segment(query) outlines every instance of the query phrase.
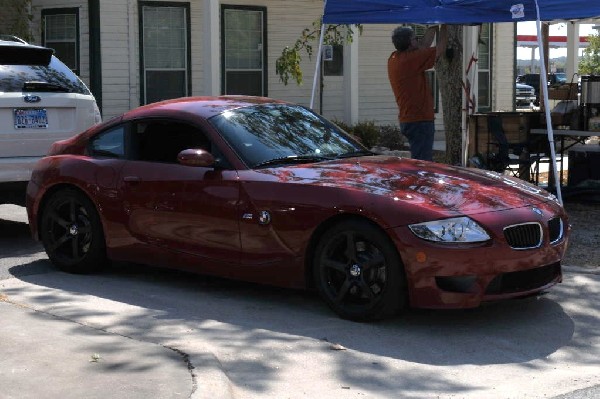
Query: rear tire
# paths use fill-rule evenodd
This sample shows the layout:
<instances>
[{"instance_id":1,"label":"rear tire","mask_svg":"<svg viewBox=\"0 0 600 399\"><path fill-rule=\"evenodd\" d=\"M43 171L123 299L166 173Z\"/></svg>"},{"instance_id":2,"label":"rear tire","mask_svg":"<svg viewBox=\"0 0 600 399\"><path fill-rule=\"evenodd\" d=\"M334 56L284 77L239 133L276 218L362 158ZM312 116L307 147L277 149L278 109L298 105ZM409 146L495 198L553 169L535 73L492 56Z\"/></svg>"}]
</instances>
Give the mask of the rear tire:
<instances>
[{"instance_id":1,"label":"rear tire","mask_svg":"<svg viewBox=\"0 0 600 399\"><path fill-rule=\"evenodd\" d=\"M102 226L94 204L82 193L73 189L64 189L53 194L45 204L41 216L40 231L41 239L50 260L61 270L72 273L89 273L100 269L106 263L106 254L104 236Z\"/></svg>"},{"instance_id":2,"label":"rear tire","mask_svg":"<svg viewBox=\"0 0 600 399\"><path fill-rule=\"evenodd\" d=\"M324 301L342 318L358 321L374 320L389 317L399 312L406 305L406 278L401 260L389 237L379 228L365 221L349 220L333 226L322 236L316 248L313 264L313 273L315 285Z\"/></svg>"}]
</instances>

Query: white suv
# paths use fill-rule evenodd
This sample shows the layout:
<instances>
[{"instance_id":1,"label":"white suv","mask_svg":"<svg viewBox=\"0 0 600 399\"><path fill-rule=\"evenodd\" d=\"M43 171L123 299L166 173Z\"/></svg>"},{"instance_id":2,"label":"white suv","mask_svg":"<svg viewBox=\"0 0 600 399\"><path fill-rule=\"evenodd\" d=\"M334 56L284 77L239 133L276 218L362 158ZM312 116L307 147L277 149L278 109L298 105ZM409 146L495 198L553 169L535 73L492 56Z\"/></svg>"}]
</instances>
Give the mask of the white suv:
<instances>
[{"instance_id":1,"label":"white suv","mask_svg":"<svg viewBox=\"0 0 600 399\"><path fill-rule=\"evenodd\" d=\"M31 45L17 38L9 38L2 36L0 40L0 203L24 204L26 185L30 177L33 165L38 159L46 154L53 142L70 137L101 121L100 111L92 94L83 82L65 65L54 56L52 49Z\"/></svg>"}]
</instances>

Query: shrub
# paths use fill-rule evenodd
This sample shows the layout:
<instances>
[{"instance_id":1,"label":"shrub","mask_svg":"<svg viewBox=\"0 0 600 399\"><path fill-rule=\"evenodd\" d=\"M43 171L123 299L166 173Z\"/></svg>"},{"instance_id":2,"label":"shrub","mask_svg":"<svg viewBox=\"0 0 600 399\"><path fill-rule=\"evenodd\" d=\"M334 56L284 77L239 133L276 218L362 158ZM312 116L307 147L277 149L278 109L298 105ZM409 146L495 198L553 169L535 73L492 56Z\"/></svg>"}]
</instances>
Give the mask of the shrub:
<instances>
[{"instance_id":1,"label":"shrub","mask_svg":"<svg viewBox=\"0 0 600 399\"><path fill-rule=\"evenodd\" d=\"M402 150L406 149L406 142L405 137L401 134L398 126L388 125L377 126L374 121L363 121L353 125L349 125L342 121L336 120L333 122L343 130L356 138L366 147L370 149L375 146L388 148L390 150Z\"/></svg>"},{"instance_id":2,"label":"shrub","mask_svg":"<svg viewBox=\"0 0 600 399\"><path fill-rule=\"evenodd\" d=\"M373 121L364 121L356 124L353 128L353 134L358 137L359 137L365 147L370 148L374 146L378 145L380 133L379 129Z\"/></svg>"},{"instance_id":3,"label":"shrub","mask_svg":"<svg viewBox=\"0 0 600 399\"><path fill-rule=\"evenodd\" d=\"M402 135L398 126L390 125L383 125L379 127L379 138L377 146L389 148L387 149L392 150L405 150L406 138Z\"/></svg>"}]
</instances>

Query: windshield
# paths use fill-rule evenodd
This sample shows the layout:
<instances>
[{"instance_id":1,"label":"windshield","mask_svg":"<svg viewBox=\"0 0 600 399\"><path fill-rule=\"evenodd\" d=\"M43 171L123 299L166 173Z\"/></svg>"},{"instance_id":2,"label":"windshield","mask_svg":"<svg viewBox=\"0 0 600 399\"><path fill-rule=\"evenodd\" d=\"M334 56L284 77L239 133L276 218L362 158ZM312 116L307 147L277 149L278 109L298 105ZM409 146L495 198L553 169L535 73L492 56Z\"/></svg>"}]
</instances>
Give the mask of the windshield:
<instances>
[{"instance_id":1,"label":"windshield","mask_svg":"<svg viewBox=\"0 0 600 399\"><path fill-rule=\"evenodd\" d=\"M55 91L74 93L89 95L90 93L88 89L74 73L65 65L54 56L48 66L34 65L0 65L0 92L44 91ZM38 82L34 86L30 82ZM29 85L24 84L29 82Z\"/></svg>"},{"instance_id":2,"label":"windshield","mask_svg":"<svg viewBox=\"0 0 600 399\"><path fill-rule=\"evenodd\" d=\"M251 168L263 166L271 166L277 163L283 164L288 163L313 162L351 155L364 155L369 153L365 148L333 124L302 106L282 104L269 104L242 108L224 112L209 119L210 123L215 127L246 164Z\"/></svg>"}]
</instances>

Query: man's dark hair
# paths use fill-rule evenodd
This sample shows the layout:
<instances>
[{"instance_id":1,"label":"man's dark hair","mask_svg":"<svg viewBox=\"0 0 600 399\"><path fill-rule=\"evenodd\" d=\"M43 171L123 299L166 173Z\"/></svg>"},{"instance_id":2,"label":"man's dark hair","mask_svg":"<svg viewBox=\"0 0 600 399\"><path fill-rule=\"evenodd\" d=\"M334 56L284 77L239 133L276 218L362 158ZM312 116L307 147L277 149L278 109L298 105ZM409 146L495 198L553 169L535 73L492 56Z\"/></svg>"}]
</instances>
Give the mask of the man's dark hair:
<instances>
[{"instance_id":1,"label":"man's dark hair","mask_svg":"<svg viewBox=\"0 0 600 399\"><path fill-rule=\"evenodd\" d=\"M395 47L399 51L403 51L409 48L411 41L414 36L413 30L409 27L401 27L403 26L395 28L392 34L392 41Z\"/></svg>"}]
</instances>

